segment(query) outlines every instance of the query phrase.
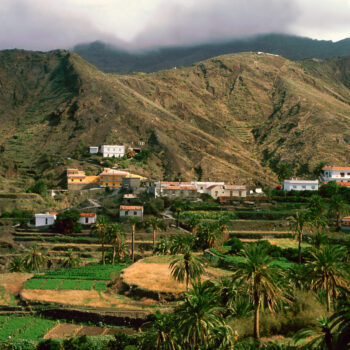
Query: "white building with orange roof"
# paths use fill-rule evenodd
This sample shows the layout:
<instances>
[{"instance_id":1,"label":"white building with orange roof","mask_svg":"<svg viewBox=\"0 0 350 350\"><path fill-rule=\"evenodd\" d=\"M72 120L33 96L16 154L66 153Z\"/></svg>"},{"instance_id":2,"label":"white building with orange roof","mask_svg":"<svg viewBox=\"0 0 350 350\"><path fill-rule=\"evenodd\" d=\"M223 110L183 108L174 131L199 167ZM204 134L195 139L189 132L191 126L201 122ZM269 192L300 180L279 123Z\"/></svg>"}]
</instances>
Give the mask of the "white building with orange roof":
<instances>
[{"instance_id":1,"label":"white building with orange roof","mask_svg":"<svg viewBox=\"0 0 350 350\"><path fill-rule=\"evenodd\" d=\"M341 230L344 232L350 232L350 216L349 216L342 218L342 223Z\"/></svg>"},{"instance_id":2,"label":"white building with orange roof","mask_svg":"<svg viewBox=\"0 0 350 350\"><path fill-rule=\"evenodd\" d=\"M324 182L335 181L339 183L350 183L350 167L342 166L325 166L322 170L323 172L322 177Z\"/></svg>"},{"instance_id":3,"label":"white building with orange roof","mask_svg":"<svg viewBox=\"0 0 350 350\"><path fill-rule=\"evenodd\" d=\"M96 213L90 213L92 212L85 213L87 212L83 212L81 213L80 214L79 223L86 225L88 225L96 223L96 219L97 217Z\"/></svg>"},{"instance_id":4,"label":"white building with orange roof","mask_svg":"<svg viewBox=\"0 0 350 350\"><path fill-rule=\"evenodd\" d=\"M143 206L122 205L121 205L120 208L120 218L121 220L130 218L131 217L135 217L140 219L141 221L143 217L143 210L144 212Z\"/></svg>"},{"instance_id":5,"label":"white building with orange roof","mask_svg":"<svg viewBox=\"0 0 350 350\"><path fill-rule=\"evenodd\" d=\"M35 214L35 227L52 226L55 222L57 214L57 212L49 212L45 213L41 213Z\"/></svg>"}]
</instances>

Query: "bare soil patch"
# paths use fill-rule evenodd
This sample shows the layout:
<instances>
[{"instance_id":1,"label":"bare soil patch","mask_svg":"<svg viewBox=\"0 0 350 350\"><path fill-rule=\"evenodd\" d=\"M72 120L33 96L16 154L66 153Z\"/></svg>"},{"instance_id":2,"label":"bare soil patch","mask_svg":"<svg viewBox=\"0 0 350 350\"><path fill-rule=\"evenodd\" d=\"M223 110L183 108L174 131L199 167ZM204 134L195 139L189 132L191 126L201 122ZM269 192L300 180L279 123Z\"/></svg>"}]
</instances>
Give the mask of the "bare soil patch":
<instances>
[{"instance_id":1,"label":"bare soil patch","mask_svg":"<svg viewBox=\"0 0 350 350\"><path fill-rule=\"evenodd\" d=\"M60 323L55 327L50 330L44 337L44 339L57 338L66 338L70 337L75 336L78 332L84 326L72 324Z\"/></svg>"}]
</instances>

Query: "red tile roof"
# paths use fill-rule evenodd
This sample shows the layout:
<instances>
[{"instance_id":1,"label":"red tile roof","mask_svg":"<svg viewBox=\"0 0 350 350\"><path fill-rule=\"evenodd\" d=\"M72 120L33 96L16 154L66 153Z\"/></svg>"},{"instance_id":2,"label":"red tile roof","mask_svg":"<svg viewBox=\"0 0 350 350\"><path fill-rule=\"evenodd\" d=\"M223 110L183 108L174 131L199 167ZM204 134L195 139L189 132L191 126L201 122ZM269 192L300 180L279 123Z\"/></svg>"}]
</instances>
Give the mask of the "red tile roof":
<instances>
[{"instance_id":1,"label":"red tile roof","mask_svg":"<svg viewBox=\"0 0 350 350\"><path fill-rule=\"evenodd\" d=\"M143 206L131 206L121 205L120 208L120 210L143 210Z\"/></svg>"},{"instance_id":2,"label":"red tile roof","mask_svg":"<svg viewBox=\"0 0 350 350\"><path fill-rule=\"evenodd\" d=\"M50 215L57 215L59 213L57 212L49 212Z\"/></svg>"},{"instance_id":3,"label":"red tile roof","mask_svg":"<svg viewBox=\"0 0 350 350\"><path fill-rule=\"evenodd\" d=\"M344 170L342 169L350 170L350 167L345 167L347 166L342 167L338 166L326 166L321 169L323 170Z\"/></svg>"},{"instance_id":4,"label":"red tile roof","mask_svg":"<svg viewBox=\"0 0 350 350\"><path fill-rule=\"evenodd\" d=\"M93 213L80 213L80 216L83 217L93 217L97 214Z\"/></svg>"},{"instance_id":5,"label":"red tile roof","mask_svg":"<svg viewBox=\"0 0 350 350\"><path fill-rule=\"evenodd\" d=\"M197 190L195 186L178 186L170 185L168 186L168 185L163 187L165 188L163 189L176 190L187 191L185 190L195 191Z\"/></svg>"}]
</instances>

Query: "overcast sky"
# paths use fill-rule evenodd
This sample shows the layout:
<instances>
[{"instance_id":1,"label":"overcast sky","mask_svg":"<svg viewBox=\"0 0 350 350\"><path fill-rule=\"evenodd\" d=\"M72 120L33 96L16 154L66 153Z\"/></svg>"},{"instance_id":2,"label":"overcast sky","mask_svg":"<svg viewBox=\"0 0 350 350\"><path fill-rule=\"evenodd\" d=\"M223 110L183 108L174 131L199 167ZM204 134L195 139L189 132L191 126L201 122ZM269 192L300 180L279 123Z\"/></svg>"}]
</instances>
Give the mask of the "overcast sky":
<instances>
[{"instance_id":1,"label":"overcast sky","mask_svg":"<svg viewBox=\"0 0 350 350\"><path fill-rule=\"evenodd\" d=\"M126 48L148 48L160 46L184 45L236 38L266 33L286 33L335 41L350 37L350 0L0 0L0 49L15 48L38 50L48 50L58 48L71 48L76 44L100 40Z\"/></svg>"}]
</instances>

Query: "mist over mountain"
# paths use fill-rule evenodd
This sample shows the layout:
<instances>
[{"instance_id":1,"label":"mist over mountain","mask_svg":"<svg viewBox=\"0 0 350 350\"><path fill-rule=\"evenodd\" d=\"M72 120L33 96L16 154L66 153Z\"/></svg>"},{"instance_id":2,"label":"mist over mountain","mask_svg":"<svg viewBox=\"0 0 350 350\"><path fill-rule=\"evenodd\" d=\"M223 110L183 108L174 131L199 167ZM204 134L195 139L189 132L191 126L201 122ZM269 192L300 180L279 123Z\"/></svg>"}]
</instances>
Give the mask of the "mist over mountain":
<instances>
[{"instance_id":1,"label":"mist over mountain","mask_svg":"<svg viewBox=\"0 0 350 350\"><path fill-rule=\"evenodd\" d=\"M350 39L345 39L337 42L313 39L290 35L280 34L269 34L244 39L240 39L217 43L212 43L183 47L164 47L142 52L133 51L129 51L112 46L99 41L87 44L76 45L72 50L104 72L110 72L122 74L129 74L132 72L154 72L165 69L182 66L190 66L196 62L208 59L217 56L225 54L242 52L259 51L277 54L291 60L298 60L308 58L326 59L336 56L345 56L350 55Z\"/></svg>"}]
</instances>

